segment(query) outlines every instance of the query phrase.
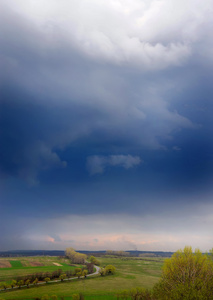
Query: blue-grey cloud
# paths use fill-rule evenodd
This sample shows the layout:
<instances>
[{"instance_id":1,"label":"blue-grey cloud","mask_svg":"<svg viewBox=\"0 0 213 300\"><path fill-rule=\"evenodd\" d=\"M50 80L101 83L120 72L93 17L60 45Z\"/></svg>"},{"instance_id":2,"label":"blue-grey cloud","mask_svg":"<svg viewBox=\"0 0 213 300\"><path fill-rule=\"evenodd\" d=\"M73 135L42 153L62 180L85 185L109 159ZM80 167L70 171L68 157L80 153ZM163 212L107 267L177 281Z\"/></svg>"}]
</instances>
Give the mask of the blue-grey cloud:
<instances>
[{"instance_id":1,"label":"blue-grey cloud","mask_svg":"<svg viewBox=\"0 0 213 300\"><path fill-rule=\"evenodd\" d=\"M213 92L211 78L213 64L211 51L212 45L212 0L195 1L128 1L106 2L98 0L86 1L51 1L1 0L0 5L0 192L0 215L6 233L0 238L8 247L15 248L6 236L11 236L12 228L8 224L11 218L18 224L16 233L20 241L19 247L35 245L35 241L27 241L20 218L27 215L31 218L46 219L51 223L52 218L62 219L68 215L99 215L104 212L109 215L126 213L146 219L148 215L162 216L164 211L169 215L180 206L184 209L188 202L193 209L202 199L203 205L209 205L211 201L213 172L212 105ZM64 241L57 229L48 231L42 241L44 247L55 247L53 240ZM120 236L117 240L127 245L128 238L124 239ZM37 228L34 236L40 237L41 228ZM75 243L75 238L70 237L66 239ZM90 176L90 174L103 174L100 176ZM29 227L33 229L34 223L29 223ZM94 234L92 240L100 237ZM179 218L178 211L173 217Z\"/></svg>"},{"instance_id":2,"label":"blue-grey cloud","mask_svg":"<svg viewBox=\"0 0 213 300\"><path fill-rule=\"evenodd\" d=\"M138 165L142 162L141 161L140 157L136 156L128 155L116 155L104 156L92 155L94 156L89 156L87 159L87 168L91 175L103 173L106 167L109 166L119 166L125 168L123 169L128 169Z\"/></svg>"}]
</instances>

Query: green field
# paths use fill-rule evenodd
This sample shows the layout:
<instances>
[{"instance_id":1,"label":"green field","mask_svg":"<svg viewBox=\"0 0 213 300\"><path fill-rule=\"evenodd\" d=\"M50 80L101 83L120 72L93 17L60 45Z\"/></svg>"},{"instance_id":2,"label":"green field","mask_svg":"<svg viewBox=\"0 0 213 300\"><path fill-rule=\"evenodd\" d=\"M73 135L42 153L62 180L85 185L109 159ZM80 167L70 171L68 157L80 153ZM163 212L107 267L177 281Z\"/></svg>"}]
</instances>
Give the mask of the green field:
<instances>
[{"instance_id":1,"label":"green field","mask_svg":"<svg viewBox=\"0 0 213 300\"><path fill-rule=\"evenodd\" d=\"M13 269L14 268L22 268L23 266L21 262L22 261L12 260L10 261L9 261Z\"/></svg>"},{"instance_id":2,"label":"green field","mask_svg":"<svg viewBox=\"0 0 213 300\"><path fill-rule=\"evenodd\" d=\"M11 267L4 268L0 268L0 281L4 281L9 282L19 276L23 276L28 275L35 273L46 272L52 272L58 269L62 269L64 271L70 270L74 270L76 266L72 266L68 265L70 264L69 260L64 259L60 259L57 257L22 257L24 258L19 258L19 260L15 259L4 259L0 258L0 264L1 266L1 262L9 262L11 265ZM56 266L55 264L59 264L61 266ZM35 266L35 265L39 265L40 266Z\"/></svg>"},{"instance_id":3,"label":"green field","mask_svg":"<svg viewBox=\"0 0 213 300\"><path fill-rule=\"evenodd\" d=\"M0 295L3 299L32 299L47 294L50 296L54 294L58 296L66 296L65 300L71 299L71 295L75 293L82 293L86 296L85 300L104 300L117 299L114 296L117 292L125 289L129 289L137 287L143 287L151 289L159 279L164 259L162 258L136 258L138 259L130 258L125 258L103 257L99 259L102 267L111 264L116 267L116 275L89 277L85 279L78 279L65 282L44 284L45 285L34 287L17 289L12 291L1 292ZM57 261L62 264L57 258L49 258L49 266L37 267L22 267L19 271L23 276L23 272L37 272L36 269L39 268L40 270L45 269L45 271L51 271L53 266L51 262L55 262ZM10 268L10 274L7 274L10 278L19 270L15 268ZM71 267L64 262L63 268ZM0 269L0 273L4 272L9 270ZM19 259L21 262L23 264L22 259Z\"/></svg>"}]
</instances>

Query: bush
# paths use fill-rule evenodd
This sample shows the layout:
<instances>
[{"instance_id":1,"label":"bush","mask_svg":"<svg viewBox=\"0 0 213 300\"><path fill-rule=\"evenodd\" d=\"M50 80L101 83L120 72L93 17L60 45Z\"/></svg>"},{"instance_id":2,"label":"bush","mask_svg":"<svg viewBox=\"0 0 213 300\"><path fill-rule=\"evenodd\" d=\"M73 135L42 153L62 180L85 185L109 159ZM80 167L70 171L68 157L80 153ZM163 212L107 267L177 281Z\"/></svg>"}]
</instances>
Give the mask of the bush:
<instances>
[{"instance_id":1,"label":"bush","mask_svg":"<svg viewBox=\"0 0 213 300\"><path fill-rule=\"evenodd\" d=\"M94 256L90 256L90 259L89 259L92 264L97 265L98 265L99 267L100 263Z\"/></svg>"},{"instance_id":2,"label":"bush","mask_svg":"<svg viewBox=\"0 0 213 300\"><path fill-rule=\"evenodd\" d=\"M106 275L110 274L114 274L116 269L115 268L114 266L110 265L109 265L105 267L105 273Z\"/></svg>"},{"instance_id":3,"label":"bush","mask_svg":"<svg viewBox=\"0 0 213 300\"><path fill-rule=\"evenodd\" d=\"M102 276L106 275L105 274L105 269L104 268L100 268L99 270L99 274Z\"/></svg>"},{"instance_id":4,"label":"bush","mask_svg":"<svg viewBox=\"0 0 213 300\"><path fill-rule=\"evenodd\" d=\"M67 277L66 274L61 274L59 277L60 280L62 281Z\"/></svg>"},{"instance_id":5,"label":"bush","mask_svg":"<svg viewBox=\"0 0 213 300\"><path fill-rule=\"evenodd\" d=\"M157 299L169 300L178 299L184 299L188 300L197 299L208 300L212 299L213 291L213 264L207 255L203 255L199 250L196 250L194 254L191 247L185 247L184 250L180 250L175 253L170 259L165 260L165 262L161 278L158 284L155 285L154 290L154 294Z\"/></svg>"},{"instance_id":6,"label":"bush","mask_svg":"<svg viewBox=\"0 0 213 300\"><path fill-rule=\"evenodd\" d=\"M75 268L75 275L76 275L80 272L82 272L82 269L80 268Z\"/></svg>"}]
</instances>

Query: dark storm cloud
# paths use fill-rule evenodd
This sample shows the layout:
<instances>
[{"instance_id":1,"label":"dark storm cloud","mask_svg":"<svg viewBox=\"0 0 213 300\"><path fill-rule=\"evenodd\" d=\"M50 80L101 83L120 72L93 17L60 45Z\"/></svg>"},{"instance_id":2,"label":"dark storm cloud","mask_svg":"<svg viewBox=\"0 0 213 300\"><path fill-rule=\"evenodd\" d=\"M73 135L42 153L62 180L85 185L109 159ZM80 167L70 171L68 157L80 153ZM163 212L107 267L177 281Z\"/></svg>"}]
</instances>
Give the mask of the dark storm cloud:
<instances>
[{"instance_id":1,"label":"dark storm cloud","mask_svg":"<svg viewBox=\"0 0 213 300\"><path fill-rule=\"evenodd\" d=\"M65 167L66 163L59 155L59 149L64 150L74 142L85 149L83 159L88 155L122 155L141 155L142 149L167 149L167 141L173 138L176 131L186 128L195 132L199 127L198 118L192 116L199 107L201 100L196 92L197 101L193 111L189 112L186 107L180 105L182 95L180 91L184 85L178 76L178 70L176 77L168 79L169 70L159 73L144 73L125 66L102 65L99 61L95 62L84 54L77 53L77 49L74 40L70 44L69 37L64 34L59 24L47 21L44 27L37 26L35 20L30 20L27 15L21 16L17 7L13 10L3 2L1 34L2 51L1 62L7 72L2 73L1 112L1 172L6 175L19 176L35 183L38 172L53 167ZM189 92L192 99L195 95L193 81ZM187 80L192 74L186 65L181 72L188 72ZM198 134L198 144L201 137L207 129L206 128ZM171 98L176 91L178 95L171 105ZM172 140L171 147L180 147L177 142ZM181 101L188 101L186 94Z\"/></svg>"},{"instance_id":2,"label":"dark storm cloud","mask_svg":"<svg viewBox=\"0 0 213 300\"><path fill-rule=\"evenodd\" d=\"M189 0L184 2L166 1L118 1L118 6L94 0L88 4L85 0L73 1L34 1L31 7L26 0L9 1L0 2L0 68L0 141L1 209L2 221L7 223L8 216L23 216L36 217L44 224L44 218L59 218L68 215L85 215L89 221L91 214L129 213L134 216L139 215L146 219L146 215L154 216L168 214L186 202L197 206L201 198L207 204L211 202L213 161L212 116L211 118L213 92L211 78L213 63L210 49L212 45L210 28L212 23L209 11L211 1L206 0L199 4ZM71 237L65 239L56 231L47 230L45 237L40 237L42 224L32 241L33 246L39 238L46 247L55 247L54 242L77 241ZM131 244L130 239L118 236L117 243ZM23 245L26 238L23 225L18 218L19 225L17 232L23 231ZM5 236L13 230L5 225ZM94 234L93 242L102 240ZM12 244L4 238L5 244L12 248ZM28 227L34 227L34 221Z\"/></svg>"},{"instance_id":3,"label":"dark storm cloud","mask_svg":"<svg viewBox=\"0 0 213 300\"><path fill-rule=\"evenodd\" d=\"M9 175L23 178L32 183L36 179L37 171L41 169L45 170L52 166L61 167L65 167L66 163L60 159L56 153L51 148L51 143L47 141L46 142L47 136L45 125L49 116L39 105L32 103L32 99L30 99L30 95L21 92L13 86L10 91L9 89L2 91L2 100L0 106L1 110L0 119L1 132L0 137L1 149L0 162L2 175Z\"/></svg>"}]
</instances>

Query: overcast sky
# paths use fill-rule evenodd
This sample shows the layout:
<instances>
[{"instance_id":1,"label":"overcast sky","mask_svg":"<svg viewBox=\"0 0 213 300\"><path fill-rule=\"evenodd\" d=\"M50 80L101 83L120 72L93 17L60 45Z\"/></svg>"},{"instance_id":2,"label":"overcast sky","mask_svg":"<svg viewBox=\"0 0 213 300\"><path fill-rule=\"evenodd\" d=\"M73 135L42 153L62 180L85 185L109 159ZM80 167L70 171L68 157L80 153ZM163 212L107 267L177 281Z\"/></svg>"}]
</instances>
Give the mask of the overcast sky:
<instances>
[{"instance_id":1,"label":"overcast sky","mask_svg":"<svg viewBox=\"0 0 213 300\"><path fill-rule=\"evenodd\" d=\"M153 250L174 251L187 245L207 251L213 247L213 100L212 76L213 72L213 0L60 0L0 0L0 229L0 250L29 249L63 249L73 247L78 250Z\"/></svg>"}]
</instances>

